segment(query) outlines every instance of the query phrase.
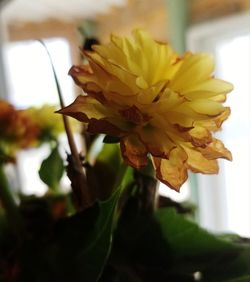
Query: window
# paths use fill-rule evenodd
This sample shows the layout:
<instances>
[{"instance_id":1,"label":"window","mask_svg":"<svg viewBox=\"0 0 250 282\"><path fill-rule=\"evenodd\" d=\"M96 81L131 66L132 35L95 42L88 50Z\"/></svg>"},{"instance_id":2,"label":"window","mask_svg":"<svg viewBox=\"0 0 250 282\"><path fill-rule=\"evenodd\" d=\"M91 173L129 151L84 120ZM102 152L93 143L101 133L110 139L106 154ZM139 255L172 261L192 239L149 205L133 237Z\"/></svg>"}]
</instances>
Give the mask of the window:
<instances>
[{"instance_id":1,"label":"window","mask_svg":"<svg viewBox=\"0 0 250 282\"><path fill-rule=\"evenodd\" d=\"M233 155L233 162L220 161L220 172L218 176L198 176L198 185L200 216L200 221L203 226L218 232L224 231L235 232L243 236L250 236L250 138L250 86L249 82L250 72L250 13L245 14L205 24L191 28L189 34L189 49L196 51L207 51L214 54L216 62L216 71L215 75L234 84L234 91L228 95L228 99L226 104L230 106L232 113L229 119L223 124L223 130L219 135L224 142L226 147L230 149Z\"/></svg>"},{"instance_id":2,"label":"window","mask_svg":"<svg viewBox=\"0 0 250 282\"><path fill-rule=\"evenodd\" d=\"M45 104L59 105L58 96L48 56L43 46L37 41L31 41L24 41L9 43L6 50L7 75L9 90L9 99L16 107L21 108L32 106L41 106ZM33 194L42 195L46 190L46 185L39 179L38 170L43 159L49 154L49 147L45 145L37 149L32 149L21 152L18 157L18 169L22 192L26 194ZM71 79L67 73L71 65L71 56L68 41L62 38L52 38L44 41L51 55L58 77L62 90L63 96L66 104L70 103L74 100L73 84ZM66 187L67 181L65 176L64 182Z\"/></svg>"}]
</instances>

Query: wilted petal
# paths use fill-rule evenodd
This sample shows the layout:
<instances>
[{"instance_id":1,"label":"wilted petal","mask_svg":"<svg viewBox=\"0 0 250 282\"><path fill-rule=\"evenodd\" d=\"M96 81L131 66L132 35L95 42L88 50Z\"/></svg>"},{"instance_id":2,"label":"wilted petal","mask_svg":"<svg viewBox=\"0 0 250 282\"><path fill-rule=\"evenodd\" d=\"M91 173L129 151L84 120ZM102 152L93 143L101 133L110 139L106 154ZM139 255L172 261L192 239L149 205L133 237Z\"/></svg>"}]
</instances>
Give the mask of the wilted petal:
<instances>
[{"instance_id":1,"label":"wilted petal","mask_svg":"<svg viewBox=\"0 0 250 282\"><path fill-rule=\"evenodd\" d=\"M90 119L89 123L88 124L87 131L93 134L99 134L101 133L106 134L111 136L120 137L124 135L125 133L124 131L109 121L104 119L99 120L95 119Z\"/></svg>"},{"instance_id":2,"label":"wilted petal","mask_svg":"<svg viewBox=\"0 0 250 282\"><path fill-rule=\"evenodd\" d=\"M191 142L193 146L198 147L205 147L212 142L212 136L210 132L206 128L197 126L187 132L187 139Z\"/></svg>"},{"instance_id":3,"label":"wilted petal","mask_svg":"<svg viewBox=\"0 0 250 282\"><path fill-rule=\"evenodd\" d=\"M126 120L135 124L139 124L144 123L150 119L150 116L143 114L136 106L132 106L132 107L124 109L119 111L121 114Z\"/></svg>"},{"instance_id":4,"label":"wilted petal","mask_svg":"<svg viewBox=\"0 0 250 282\"><path fill-rule=\"evenodd\" d=\"M204 157L210 160L216 159L219 158L223 158L228 160L232 160L232 156L231 152L227 149L225 147L223 143L219 140L214 138L213 140L207 147L198 149L202 154Z\"/></svg>"},{"instance_id":5,"label":"wilted petal","mask_svg":"<svg viewBox=\"0 0 250 282\"><path fill-rule=\"evenodd\" d=\"M88 122L91 119L101 119L106 118L106 117L111 115L112 117L112 113L109 112L107 108L103 106L100 102L93 98L89 96L83 96L79 95L73 103L66 107L65 107L57 112L59 113L73 117L80 121L84 122Z\"/></svg>"},{"instance_id":6,"label":"wilted petal","mask_svg":"<svg viewBox=\"0 0 250 282\"><path fill-rule=\"evenodd\" d=\"M156 175L159 180L167 185L171 188L177 191L179 191L182 184L186 181L188 177L186 164L187 158L187 154L180 148L176 148L172 150L170 154L169 159L155 158L154 156L153 161L156 168Z\"/></svg>"},{"instance_id":7,"label":"wilted petal","mask_svg":"<svg viewBox=\"0 0 250 282\"><path fill-rule=\"evenodd\" d=\"M121 139L120 147L121 145L121 150L124 160L130 165L138 169L146 166L148 161L147 156L147 150L137 137L133 135L129 135Z\"/></svg>"},{"instance_id":8,"label":"wilted petal","mask_svg":"<svg viewBox=\"0 0 250 282\"><path fill-rule=\"evenodd\" d=\"M176 146L174 142L172 142L167 133L162 130L159 128L150 126L146 126L146 127L138 132L140 139L147 149L151 154L152 155L156 157L168 158L171 150Z\"/></svg>"},{"instance_id":9,"label":"wilted petal","mask_svg":"<svg viewBox=\"0 0 250 282\"><path fill-rule=\"evenodd\" d=\"M212 118L201 120L196 121L194 122L194 126L201 126L206 128L211 131L218 131L221 127L222 123L229 117L231 110L230 112L230 108L226 107L221 114Z\"/></svg>"}]
</instances>

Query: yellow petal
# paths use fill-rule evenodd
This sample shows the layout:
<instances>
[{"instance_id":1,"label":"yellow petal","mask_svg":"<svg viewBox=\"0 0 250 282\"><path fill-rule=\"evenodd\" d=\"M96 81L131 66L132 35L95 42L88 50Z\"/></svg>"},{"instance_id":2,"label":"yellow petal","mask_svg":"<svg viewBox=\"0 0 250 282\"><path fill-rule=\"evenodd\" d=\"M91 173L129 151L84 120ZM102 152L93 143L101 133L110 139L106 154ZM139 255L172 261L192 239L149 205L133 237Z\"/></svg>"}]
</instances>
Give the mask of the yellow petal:
<instances>
[{"instance_id":1,"label":"yellow petal","mask_svg":"<svg viewBox=\"0 0 250 282\"><path fill-rule=\"evenodd\" d=\"M222 104L218 102L213 101L206 99L198 99L191 102L187 102L187 106L194 110L194 111L198 113L207 115L211 115L211 116L220 114L223 110L224 108ZM180 107L184 107L183 103Z\"/></svg>"},{"instance_id":2,"label":"yellow petal","mask_svg":"<svg viewBox=\"0 0 250 282\"><path fill-rule=\"evenodd\" d=\"M159 98L152 106L152 110L158 113L163 113L163 114L167 113L167 111L175 108L182 104L185 100L184 98L177 93L172 91L168 88L167 88L159 94Z\"/></svg>"},{"instance_id":3,"label":"yellow petal","mask_svg":"<svg viewBox=\"0 0 250 282\"><path fill-rule=\"evenodd\" d=\"M188 128L193 127L193 125L196 120L197 116L186 113L171 111L170 110L167 114L167 119L171 124L175 125L179 125L183 127ZM202 118L199 114L198 118Z\"/></svg>"},{"instance_id":4,"label":"yellow petal","mask_svg":"<svg viewBox=\"0 0 250 282\"><path fill-rule=\"evenodd\" d=\"M146 105L151 104L159 94L160 93L161 93L164 88L166 84L166 81L160 81L146 89L140 90L137 94L137 101L139 104Z\"/></svg>"},{"instance_id":5,"label":"yellow petal","mask_svg":"<svg viewBox=\"0 0 250 282\"><path fill-rule=\"evenodd\" d=\"M233 86L231 83L218 79L211 78L209 79L204 81L196 84L194 84L190 87L183 90L183 94L186 95L190 92L201 91L207 92L220 94L223 93L227 93L233 90Z\"/></svg>"},{"instance_id":6,"label":"yellow petal","mask_svg":"<svg viewBox=\"0 0 250 282\"><path fill-rule=\"evenodd\" d=\"M106 73L110 76L111 75L115 77L130 88L132 92L136 93L138 91L138 87L136 85L136 80L137 76L135 75L129 70L117 64L113 64L112 62L108 61L105 60L95 53L96 54L90 53L92 54L88 54L88 59L93 65L94 63L100 67L98 68L104 69ZM105 79L105 77L103 77L103 82ZM98 77L101 79L101 76Z\"/></svg>"},{"instance_id":7,"label":"yellow petal","mask_svg":"<svg viewBox=\"0 0 250 282\"><path fill-rule=\"evenodd\" d=\"M218 99L217 97L221 97L221 95L223 95L223 100L225 100L225 94L221 94L215 93L217 92L212 92L200 90L196 91L194 91L183 94L188 100L203 99L209 99L218 100ZM221 99L220 98L219 101L221 101Z\"/></svg>"},{"instance_id":8,"label":"yellow petal","mask_svg":"<svg viewBox=\"0 0 250 282\"><path fill-rule=\"evenodd\" d=\"M214 63L213 58L211 55L207 54L188 54L183 58L183 62L182 64L170 83L170 87L174 90L181 93L187 89L188 89L198 84L203 81L208 79L211 75L214 69Z\"/></svg>"}]
</instances>

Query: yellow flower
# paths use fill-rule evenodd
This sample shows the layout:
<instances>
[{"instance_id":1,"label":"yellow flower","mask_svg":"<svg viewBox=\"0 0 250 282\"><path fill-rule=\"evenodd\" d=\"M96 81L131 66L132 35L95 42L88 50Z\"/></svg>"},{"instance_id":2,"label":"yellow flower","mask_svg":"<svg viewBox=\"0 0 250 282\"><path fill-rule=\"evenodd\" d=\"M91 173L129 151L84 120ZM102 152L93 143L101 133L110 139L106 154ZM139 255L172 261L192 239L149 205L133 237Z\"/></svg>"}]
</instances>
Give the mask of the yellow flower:
<instances>
[{"instance_id":1,"label":"yellow flower","mask_svg":"<svg viewBox=\"0 0 250 282\"><path fill-rule=\"evenodd\" d=\"M218 173L217 157L231 160L231 153L226 149L221 141L214 138L211 134L220 129L221 125L228 117L231 109L222 105L226 98L226 94L232 90L232 84L213 77L214 65L213 58L207 54L198 54L186 53L182 58L175 53L168 44L156 42L144 30L133 30L133 38L123 38L111 35L111 42L107 45L94 46L94 52L85 52L90 65L73 66L69 72L75 81L84 91L85 95L80 96L70 105L61 110L61 113L74 117L88 125L88 131L92 133L103 133L120 138L121 151L124 159L127 163L136 168L141 168L147 164L149 155L152 159L158 179L177 191L187 179L187 170L209 174Z\"/></svg>"},{"instance_id":2,"label":"yellow flower","mask_svg":"<svg viewBox=\"0 0 250 282\"><path fill-rule=\"evenodd\" d=\"M56 114L55 115L56 107L52 105L44 105L41 107L32 107L25 110L25 111L38 125L40 129L40 134L39 138L43 141L48 139L55 138L61 133L64 132L64 127L63 122L61 117Z\"/></svg>"}]
</instances>

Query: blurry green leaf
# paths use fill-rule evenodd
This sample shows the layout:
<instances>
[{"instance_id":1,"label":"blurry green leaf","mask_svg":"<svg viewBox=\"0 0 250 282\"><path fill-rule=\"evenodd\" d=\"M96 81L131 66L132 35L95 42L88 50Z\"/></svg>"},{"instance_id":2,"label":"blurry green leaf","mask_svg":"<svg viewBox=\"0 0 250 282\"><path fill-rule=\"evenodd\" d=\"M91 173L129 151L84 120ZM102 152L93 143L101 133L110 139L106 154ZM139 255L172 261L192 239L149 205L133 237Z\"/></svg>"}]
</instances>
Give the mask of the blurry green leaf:
<instances>
[{"instance_id":1,"label":"blurry green leaf","mask_svg":"<svg viewBox=\"0 0 250 282\"><path fill-rule=\"evenodd\" d=\"M30 282L28 281L46 282L50 281L73 282L93 282L97 281L102 272L109 254L110 250L117 203L121 193L132 180L132 168L124 168L117 187L112 195L107 201L97 202L90 208L58 222L53 233L53 237L47 244L43 245L44 240L38 242L38 246L29 244L25 248L25 252L28 252L28 260L26 260L26 267L27 271L23 274L21 281ZM32 259L32 268L28 267Z\"/></svg>"},{"instance_id":2,"label":"blurry green leaf","mask_svg":"<svg viewBox=\"0 0 250 282\"><path fill-rule=\"evenodd\" d=\"M103 143L111 144L120 142L120 138L118 137L117 137L106 135L103 140Z\"/></svg>"},{"instance_id":3,"label":"blurry green leaf","mask_svg":"<svg viewBox=\"0 0 250 282\"><path fill-rule=\"evenodd\" d=\"M177 213L174 208L164 208L158 210L155 214L155 218L161 228L163 236L174 251L174 256L178 257L197 256L219 251L227 250L228 248L232 248L232 244L226 241L220 239L213 235L209 233L204 229L200 228L197 224L187 219L183 216Z\"/></svg>"},{"instance_id":4,"label":"blurry green leaf","mask_svg":"<svg viewBox=\"0 0 250 282\"><path fill-rule=\"evenodd\" d=\"M60 180L61 180L64 170L64 164L57 147L53 148L50 154L42 163L39 172L40 179L46 184L47 184L49 188L55 191L58 190Z\"/></svg>"},{"instance_id":5,"label":"blurry green leaf","mask_svg":"<svg viewBox=\"0 0 250 282\"><path fill-rule=\"evenodd\" d=\"M214 282L226 281L230 279L240 279L240 277L245 277L250 274L250 245L231 242L228 240L223 240L221 236L214 235L201 228L196 224L190 221L181 215L177 214L174 209L165 208L156 212L155 217L160 226L164 238L172 251L174 266L171 271L178 273L183 272L194 272L198 271L202 273L202 281L207 282L216 281Z\"/></svg>"},{"instance_id":6,"label":"blurry green leaf","mask_svg":"<svg viewBox=\"0 0 250 282\"><path fill-rule=\"evenodd\" d=\"M196 224L188 219L184 216L176 213L175 209L171 208L165 208L157 210L154 215L142 214L136 214L137 203L131 198L116 230L114 244L111 255L111 262L119 269L127 269L129 273L134 273L140 277L141 281L148 282L152 282L157 281L161 282L169 281L173 282L186 281L194 281L194 272L200 272L202 276L202 282L231 282L230 279L248 279L250 263L250 257L249 244L244 245L224 239L220 236L214 235L201 228ZM128 276L128 278L120 281L130 281ZM238 280L246 282L250 280ZM119 276L123 277L124 273Z\"/></svg>"},{"instance_id":7,"label":"blurry green leaf","mask_svg":"<svg viewBox=\"0 0 250 282\"><path fill-rule=\"evenodd\" d=\"M247 245L238 245L239 249L238 254L229 258L225 257L224 260L219 260L221 261L215 259L203 272L203 280L201 281L208 282L214 281L219 282L221 281L226 282L250 282L250 244Z\"/></svg>"}]
</instances>

